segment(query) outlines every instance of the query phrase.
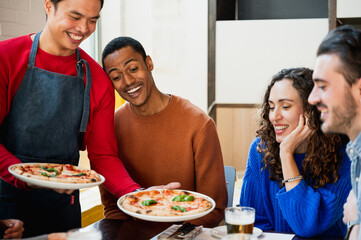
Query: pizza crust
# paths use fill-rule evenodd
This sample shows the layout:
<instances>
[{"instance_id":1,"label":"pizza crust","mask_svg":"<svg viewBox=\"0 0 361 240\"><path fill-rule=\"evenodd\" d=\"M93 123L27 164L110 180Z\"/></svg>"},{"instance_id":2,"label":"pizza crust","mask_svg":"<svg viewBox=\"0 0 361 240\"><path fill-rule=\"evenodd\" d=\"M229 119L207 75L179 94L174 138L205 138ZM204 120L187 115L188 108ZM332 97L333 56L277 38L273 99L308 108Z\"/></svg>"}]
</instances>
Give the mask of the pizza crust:
<instances>
[{"instance_id":1,"label":"pizza crust","mask_svg":"<svg viewBox=\"0 0 361 240\"><path fill-rule=\"evenodd\" d=\"M49 163L29 164L24 163L12 167L12 170L16 173L23 176L39 180L52 182L65 183L79 184L86 183L92 183L101 181L100 177L95 171L68 164L53 164Z\"/></svg>"}]
</instances>

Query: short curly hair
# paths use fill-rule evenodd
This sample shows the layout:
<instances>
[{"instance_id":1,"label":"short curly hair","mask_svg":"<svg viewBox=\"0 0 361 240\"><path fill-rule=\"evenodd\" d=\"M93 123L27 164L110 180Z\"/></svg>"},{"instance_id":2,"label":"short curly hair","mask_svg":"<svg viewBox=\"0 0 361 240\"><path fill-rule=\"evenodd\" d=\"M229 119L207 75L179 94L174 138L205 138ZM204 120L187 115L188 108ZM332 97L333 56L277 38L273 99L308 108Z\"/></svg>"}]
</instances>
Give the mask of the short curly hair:
<instances>
[{"instance_id":1,"label":"short curly hair","mask_svg":"<svg viewBox=\"0 0 361 240\"><path fill-rule=\"evenodd\" d=\"M119 37L115 38L108 43L105 47L102 54L102 61L103 69L105 69L105 66L104 61L107 56L121 49L126 47L130 47L141 55L145 63L147 55L144 49L144 48L141 43L133 38L125 36L121 36L123 37Z\"/></svg>"},{"instance_id":2,"label":"short curly hair","mask_svg":"<svg viewBox=\"0 0 361 240\"><path fill-rule=\"evenodd\" d=\"M307 99L312 90L314 84L312 80L312 75L313 71L307 68L291 68L282 70L274 76L265 93L261 109L261 113L259 123L259 128L256 132L261 139L257 149L265 155L263 159L264 165L263 170L268 169L270 173L270 179L279 182L281 188L283 186L282 182L283 176L281 163L279 153L279 144L276 140L275 130L272 123L269 118L270 107L268 102L271 90L275 83L282 80L287 79L292 81L292 85L297 91L302 100L304 111L304 115L308 117L308 125L312 132L308 139L307 152L305 158L302 163L302 174L307 183L315 188L323 187L328 183L334 183L339 179L338 170L341 165L342 158L339 153L338 148L344 141L346 137L335 134L324 134L320 128L321 124L320 119L320 114L316 107L308 103Z\"/></svg>"}]
</instances>

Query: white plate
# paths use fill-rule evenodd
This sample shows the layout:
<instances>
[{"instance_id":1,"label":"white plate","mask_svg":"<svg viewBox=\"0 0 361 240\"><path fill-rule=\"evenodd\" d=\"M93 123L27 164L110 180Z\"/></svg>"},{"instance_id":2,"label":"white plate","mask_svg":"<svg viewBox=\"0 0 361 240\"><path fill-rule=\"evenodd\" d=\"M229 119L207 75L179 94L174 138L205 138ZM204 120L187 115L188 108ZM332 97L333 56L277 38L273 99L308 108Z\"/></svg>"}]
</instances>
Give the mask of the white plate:
<instances>
[{"instance_id":1,"label":"white plate","mask_svg":"<svg viewBox=\"0 0 361 240\"><path fill-rule=\"evenodd\" d=\"M12 165L8 168L9 172L17 178L27 183L42 187L54 189L78 189L87 188L95 186L102 184L105 180L103 176L99 174L101 181L92 183L66 183L54 182L36 179L24 176L17 173L13 171L13 167L19 165L23 165L24 163L19 163L21 164L16 164ZM38 163L25 163L27 164L40 164Z\"/></svg>"},{"instance_id":2,"label":"white plate","mask_svg":"<svg viewBox=\"0 0 361 240\"><path fill-rule=\"evenodd\" d=\"M221 226L219 226L212 229L211 230L212 235L218 238L221 238L226 236L227 234L227 229L225 225ZM262 230L256 227L254 227L252 236L255 237L259 237L263 232Z\"/></svg>"},{"instance_id":3,"label":"white plate","mask_svg":"<svg viewBox=\"0 0 361 240\"><path fill-rule=\"evenodd\" d=\"M187 190L181 190L177 189L177 191L186 191L194 194L204 198L207 200L212 203L212 208L204 212L198 213L192 215L180 216L153 216L136 213L127 210L122 207L121 204L127 194L118 199L117 204L120 209L127 214L133 217L138 218L144 220L156 222L178 222L190 220L199 218L204 216L211 212L215 207L215 201L211 198L203 194ZM165 190L163 189L155 189L158 190ZM148 190L143 190L146 191ZM133 193L128 193L131 194Z\"/></svg>"}]
</instances>

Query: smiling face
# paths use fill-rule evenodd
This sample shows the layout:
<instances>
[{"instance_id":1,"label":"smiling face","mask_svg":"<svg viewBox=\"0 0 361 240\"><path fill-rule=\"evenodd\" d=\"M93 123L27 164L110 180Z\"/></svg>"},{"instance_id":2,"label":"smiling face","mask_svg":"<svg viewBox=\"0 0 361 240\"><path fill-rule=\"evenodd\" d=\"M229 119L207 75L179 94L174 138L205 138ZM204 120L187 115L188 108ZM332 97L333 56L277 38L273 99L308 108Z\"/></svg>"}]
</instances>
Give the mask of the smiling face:
<instances>
[{"instance_id":1,"label":"smiling face","mask_svg":"<svg viewBox=\"0 0 361 240\"><path fill-rule=\"evenodd\" d=\"M134 109L143 107L148 104L148 101L152 94L156 90L151 72L153 69L153 62L149 56L144 60L141 54L135 51L132 47L128 46L115 51L104 58L104 68L112 82L114 87L120 96L131 104Z\"/></svg>"},{"instance_id":2,"label":"smiling face","mask_svg":"<svg viewBox=\"0 0 361 240\"><path fill-rule=\"evenodd\" d=\"M356 120L359 107L356 100L357 98L357 90L356 85L352 85L352 87L347 83L343 75L337 70L341 68L341 63L339 57L334 54L325 54L319 56L317 59L313 77L315 84L313 89L308 99L311 104L316 105L321 114L321 121L323 122L321 126L322 131L328 133L342 133L347 134L351 138L352 134L349 132L353 126Z\"/></svg>"},{"instance_id":3,"label":"smiling face","mask_svg":"<svg viewBox=\"0 0 361 240\"><path fill-rule=\"evenodd\" d=\"M47 52L54 55L67 56L73 54L80 43L92 34L95 30L97 21L99 17L99 13L101 8L101 4L100 0L63 0L59 2L55 8L54 4L49 0L45 0L45 10L48 17L47 22L40 39L40 47Z\"/></svg>"},{"instance_id":4,"label":"smiling face","mask_svg":"<svg viewBox=\"0 0 361 240\"><path fill-rule=\"evenodd\" d=\"M292 80L285 79L275 82L275 83L271 89L270 94L268 101L269 107L269 119L273 125L275 131L276 137L276 142L280 143L296 128L299 122L299 116L304 113L302 101L296 89L292 85Z\"/></svg>"}]
</instances>

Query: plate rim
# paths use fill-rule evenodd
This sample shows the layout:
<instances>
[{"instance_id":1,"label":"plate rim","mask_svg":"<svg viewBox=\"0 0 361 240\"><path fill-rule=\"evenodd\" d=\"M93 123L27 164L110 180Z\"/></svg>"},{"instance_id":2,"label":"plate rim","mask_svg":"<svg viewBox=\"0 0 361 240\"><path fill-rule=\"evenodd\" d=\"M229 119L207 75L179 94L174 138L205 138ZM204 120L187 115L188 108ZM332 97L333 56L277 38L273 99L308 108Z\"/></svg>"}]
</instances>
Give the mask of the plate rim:
<instances>
[{"instance_id":1,"label":"plate rim","mask_svg":"<svg viewBox=\"0 0 361 240\"><path fill-rule=\"evenodd\" d=\"M29 183L37 186L42 187L53 189L79 189L92 187L97 186L101 184L105 181L105 177L98 173L96 173L100 176L101 180L99 182L89 183L66 183L54 182L37 179L32 178L18 174L18 173L14 172L12 168L19 165L30 164L30 165L39 164L51 164L53 163L39 162L32 162L28 163L20 163L14 164L8 167L8 171L15 177L27 183ZM80 168L87 169L87 168L80 167Z\"/></svg>"},{"instance_id":2,"label":"plate rim","mask_svg":"<svg viewBox=\"0 0 361 240\"><path fill-rule=\"evenodd\" d=\"M220 235L219 235L216 233L214 233L218 231L219 232L219 230L217 230L217 229L226 228L226 225L221 225L223 226L218 226L211 229L211 234L216 237L219 238L225 237ZM263 234L263 230L257 227L254 227L254 231L256 228L258 232L259 231L258 233L253 233L252 236L257 237L261 236ZM227 230L225 229L225 233Z\"/></svg>"},{"instance_id":3,"label":"plate rim","mask_svg":"<svg viewBox=\"0 0 361 240\"><path fill-rule=\"evenodd\" d=\"M204 194L188 190L182 189L171 189L174 190L181 191L185 191L202 196L212 203L212 207L206 211L200 213L192 214L194 215L176 216L156 216L146 215L138 213L135 213L125 209L121 206L120 202L123 201L126 196L132 194L133 192L124 195L117 200L117 204L119 209L125 213L133 217L143 220L157 222L178 222L196 219L204 216L208 214L213 211L216 205L215 201L210 197ZM168 190L166 189L152 189L148 190L143 190L138 192L144 192L154 190Z\"/></svg>"}]
</instances>

